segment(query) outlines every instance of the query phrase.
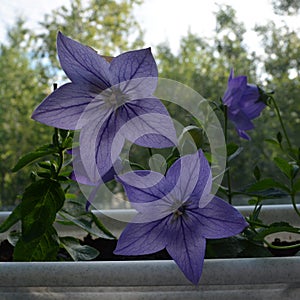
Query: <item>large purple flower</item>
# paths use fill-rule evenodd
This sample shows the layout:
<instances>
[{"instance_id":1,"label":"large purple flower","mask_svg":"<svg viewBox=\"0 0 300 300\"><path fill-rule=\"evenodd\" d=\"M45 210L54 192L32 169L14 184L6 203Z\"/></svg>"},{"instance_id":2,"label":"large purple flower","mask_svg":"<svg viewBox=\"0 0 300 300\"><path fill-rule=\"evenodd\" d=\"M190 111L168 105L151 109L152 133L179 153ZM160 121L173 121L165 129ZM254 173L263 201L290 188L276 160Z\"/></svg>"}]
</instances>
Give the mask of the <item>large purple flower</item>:
<instances>
[{"instance_id":1,"label":"large purple flower","mask_svg":"<svg viewBox=\"0 0 300 300\"><path fill-rule=\"evenodd\" d=\"M217 197L210 194L212 182L211 169L203 153L201 150L194 154L183 156L172 165L165 176L151 171L137 171L119 175L118 180L123 184L131 205L139 212L127 226L119 238L114 254L133 255L139 255L153 253L165 248L189 280L195 284L199 282L202 270L206 244L206 239L224 238L238 234L246 227L247 223L241 214L233 207Z\"/></svg>"},{"instance_id":2,"label":"large purple flower","mask_svg":"<svg viewBox=\"0 0 300 300\"><path fill-rule=\"evenodd\" d=\"M157 67L151 52L150 48L123 53L115 58L109 63L91 48L81 44L65 36L59 32L57 39L57 48L60 64L71 82L61 86L46 98L34 111L32 118L47 125L70 130L80 130L80 160L85 170L77 174L87 174L90 180L96 182L110 171L118 157L125 139L145 147L161 148L173 146L176 142L176 134L173 124L165 107L160 101L152 95L156 88L157 82Z\"/></svg>"},{"instance_id":3,"label":"large purple flower","mask_svg":"<svg viewBox=\"0 0 300 300\"><path fill-rule=\"evenodd\" d=\"M250 140L249 135L244 131L254 129L254 126L251 120L259 116L261 112L266 106L264 102L260 98L260 94L259 90L257 86L252 84L247 84L247 76L240 76L234 77L234 72L232 68L229 76L228 85L227 89L223 97L223 103L227 106L228 118L233 122L240 137L245 139Z\"/></svg>"}]
</instances>

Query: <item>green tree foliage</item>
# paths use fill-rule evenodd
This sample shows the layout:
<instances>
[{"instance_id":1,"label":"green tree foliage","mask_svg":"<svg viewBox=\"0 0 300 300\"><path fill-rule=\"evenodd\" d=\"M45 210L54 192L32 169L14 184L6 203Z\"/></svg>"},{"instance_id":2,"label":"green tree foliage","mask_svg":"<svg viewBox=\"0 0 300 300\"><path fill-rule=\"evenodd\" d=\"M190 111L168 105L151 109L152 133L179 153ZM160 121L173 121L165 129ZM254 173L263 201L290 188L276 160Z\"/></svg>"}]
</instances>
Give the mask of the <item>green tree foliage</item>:
<instances>
[{"instance_id":1,"label":"green tree foliage","mask_svg":"<svg viewBox=\"0 0 300 300\"><path fill-rule=\"evenodd\" d=\"M255 59L254 54L249 54L243 40L243 36L245 32L244 25L236 21L236 13L230 6L223 6L216 15L217 24L216 29L216 34L211 38L204 38L190 32L188 32L186 36L182 38L178 54L174 55L167 44L162 44L158 46L158 55L160 76L177 80L188 85L197 91L206 98L217 100L223 94L219 91L224 91L226 87L229 74L230 68L235 67L236 73L248 75L252 79L256 78L253 62Z\"/></svg>"},{"instance_id":2,"label":"green tree foliage","mask_svg":"<svg viewBox=\"0 0 300 300\"><path fill-rule=\"evenodd\" d=\"M274 12L279 15L295 15L299 12L300 8L300 4L299 0L272 0L272 4L274 9Z\"/></svg>"},{"instance_id":3,"label":"green tree foliage","mask_svg":"<svg viewBox=\"0 0 300 300\"><path fill-rule=\"evenodd\" d=\"M57 58L56 47L56 40L57 32L60 31L66 35L83 43L97 50L101 55L112 56L117 55L125 51L143 46L143 33L133 14L133 8L137 5L141 4L143 0L123 0L119 1L111 0L91 0L87 1L75 0L71 2L70 8L63 6L45 15L44 20L41 24L44 32L37 36L38 43L40 44L37 54L41 57L48 57L52 66L57 67L59 66Z\"/></svg>"},{"instance_id":4,"label":"green tree foliage","mask_svg":"<svg viewBox=\"0 0 300 300\"><path fill-rule=\"evenodd\" d=\"M276 99L283 113L283 118L294 145L299 145L299 119L300 105L299 92L300 84L299 79L300 73L299 69L300 45L299 35L295 32L290 30L286 25L280 27L270 22L263 26L256 26L257 39L261 38L264 55L258 55L254 52L250 52L244 40L245 25L237 20L236 12L230 6L220 6L216 14L216 28L214 36L208 39L189 32L182 38L180 48L177 54L173 53L167 44L162 44L158 46L159 67L161 76L174 79L186 84L196 90L207 99L218 102L226 88L230 68L234 68L236 75L247 75L249 82L258 84L268 91L274 90ZM251 177L252 172L256 165L260 163L262 174L273 174L276 166L265 163L269 159L276 156L277 152L264 140L268 138L275 138L280 129L274 110L267 108L259 119L255 120L256 129L251 132L252 142L240 140L232 129L229 139L247 150L242 152L235 160L235 167L232 171L234 188L239 188L244 184L243 179Z\"/></svg>"},{"instance_id":5,"label":"green tree foliage","mask_svg":"<svg viewBox=\"0 0 300 300\"><path fill-rule=\"evenodd\" d=\"M30 150L34 144L42 143L45 136L49 134L49 129L45 126L41 126L32 121L30 118L32 110L46 95L48 91L43 76L43 69L37 65L33 65L30 56L31 33L24 26L24 21L19 19L14 27L9 30L7 35L8 39L7 44L0 44L0 118L0 202L15 204L16 196L22 190L28 181L28 173L12 174L10 170L18 157Z\"/></svg>"},{"instance_id":6,"label":"green tree foliage","mask_svg":"<svg viewBox=\"0 0 300 300\"><path fill-rule=\"evenodd\" d=\"M71 2L70 9L63 6L45 15L41 26L43 30L38 33L30 31L25 27L23 20L18 20L13 28L7 32L7 41L0 44L0 147L0 205L13 205L18 202L17 195L22 192L29 181L28 169L15 174L10 171L20 156L35 149L37 146L49 143L52 135L52 129L32 121L30 117L34 109L51 91L52 85L61 75L56 53L56 38L58 30L69 36L98 50L104 55L115 55L126 50L141 47L143 43L142 31L133 15L133 6L141 4L142 0L92 0L86 1L76 0Z\"/></svg>"}]
</instances>

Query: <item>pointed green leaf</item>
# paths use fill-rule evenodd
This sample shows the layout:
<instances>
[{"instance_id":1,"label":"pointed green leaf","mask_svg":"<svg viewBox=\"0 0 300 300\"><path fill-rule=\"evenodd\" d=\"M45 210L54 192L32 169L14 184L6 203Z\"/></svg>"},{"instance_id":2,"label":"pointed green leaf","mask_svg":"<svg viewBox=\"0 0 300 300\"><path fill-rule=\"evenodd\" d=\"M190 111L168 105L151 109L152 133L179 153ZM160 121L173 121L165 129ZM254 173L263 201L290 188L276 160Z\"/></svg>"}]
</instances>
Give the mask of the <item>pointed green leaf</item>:
<instances>
[{"instance_id":1,"label":"pointed green leaf","mask_svg":"<svg viewBox=\"0 0 300 300\"><path fill-rule=\"evenodd\" d=\"M293 168L289 163L289 162L284 159L280 157L275 157L274 160L275 163L280 170L290 179L292 178L293 172Z\"/></svg>"},{"instance_id":2,"label":"pointed green leaf","mask_svg":"<svg viewBox=\"0 0 300 300\"><path fill-rule=\"evenodd\" d=\"M243 148L241 147L237 147L239 146L233 143L229 143L227 146L227 158L228 156L227 160L230 161L234 159L236 157L243 151Z\"/></svg>"},{"instance_id":3,"label":"pointed green leaf","mask_svg":"<svg viewBox=\"0 0 300 300\"><path fill-rule=\"evenodd\" d=\"M286 192L289 192L289 188L283 184L274 180L275 179L270 178L266 178L256 182L250 186L247 190L247 192L252 192L261 191L269 189L276 188L282 190Z\"/></svg>"},{"instance_id":4,"label":"pointed green leaf","mask_svg":"<svg viewBox=\"0 0 300 300\"><path fill-rule=\"evenodd\" d=\"M256 180L259 181L261 177L261 173L259 167L257 166L256 165L253 171L253 174Z\"/></svg>"},{"instance_id":5,"label":"pointed green leaf","mask_svg":"<svg viewBox=\"0 0 300 300\"><path fill-rule=\"evenodd\" d=\"M6 232L9 229L21 219L21 205L19 204L12 212L8 217L2 224L1 222L0 229L0 233Z\"/></svg>"},{"instance_id":6,"label":"pointed green leaf","mask_svg":"<svg viewBox=\"0 0 300 300\"><path fill-rule=\"evenodd\" d=\"M22 228L22 237L27 241L35 239L41 235L43 235L53 223L56 217L56 214L63 205L64 204L65 196L63 191L59 183L53 180L49 179L42 179L31 184L25 191L23 195L21 208Z\"/></svg>"},{"instance_id":7,"label":"pointed green leaf","mask_svg":"<svg viewBox=\"0 0 300 300\"><path fill-rule=\"evenodd\" d=\"M58 236L56 231L51 225L44 234L35 239L28 241L24 240L23 236L19 239L15 247L13 256L15 261L54 261L57 259L58 249L59 251Z\"/></svg>"},{"instance_id":8,"label":"pointed green leaf","mask_svg":"<svg viewBox=\"0 0 300 300\"><path fill-rule=\"evenodd\" d=\"M59 239L61 244L67 251L70 255L74 261L82 261L91 260L95 258L99 255L99 251L87 245L82 245L80 244L78 239L77 239L73 237L66 236L68 237L62 237Z\"/></svg>"},{"instance_id":9,"label":"pointed green leaf","mask_svg":"<svg viewBox=\"0 0 300 300\"><path fill-rule=\"evenodd\" d=\"M12 170L12 172L16 172L18 171L27 165L33 162L38 159L57 152L57 150L53 145L49 144L50 145L45 145L39 148L34 151L24 155L19 160Z\"/></svg>"},{"instance_id":10,"label":"pointed green leaf","mask_svg":"<svg viewBox=\"0 0 300 300\"><path fill-rule=\"evenodd\" d=\"M300 179L299 179L294 183L293 188L293 192L296 193L300 191Z\"/></svg>"}]
</instances>

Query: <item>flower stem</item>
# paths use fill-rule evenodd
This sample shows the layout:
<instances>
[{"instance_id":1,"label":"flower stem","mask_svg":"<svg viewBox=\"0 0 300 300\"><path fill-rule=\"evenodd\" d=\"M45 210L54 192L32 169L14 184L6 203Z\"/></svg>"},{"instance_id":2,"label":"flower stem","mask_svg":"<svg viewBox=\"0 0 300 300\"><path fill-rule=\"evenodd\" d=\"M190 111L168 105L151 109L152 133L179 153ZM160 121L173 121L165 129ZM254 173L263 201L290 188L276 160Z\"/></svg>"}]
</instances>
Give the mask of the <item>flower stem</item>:
<instances>
[{"instance_id":1,"label":"flower stem","mask_svg":"<svg viewBox=\"0 0 300 300\"><path fill-rule=\"evenodd\" d=\"M228 189L227 191L228 203L231 204L232 204L232 195L231 182L230 169L229 165L228 156L226 158L226 170L227 188ZM227 107L228 106L224 105L224 126L225 142L227 146L228 138L228 120L227 111Z\"/></svg>"},{"instance_id":2,"label":"flower stem","mask_svg":"<svg viewBox=\"0 0 300 300\"><path fill-rule=\"evenodd\" d=\"M292 147L292 146L289 138L285 127L283 122L279 108L274 98L275 97L271 97L274 107L275 110L279 120L281 127L283 131L283 133L287 142L288 146L291 151Z\"/></svg>"},{"instance_id":3,"label":"flower stem","mask_svg":"<svg viewBox=\"0 0 300 300\"><path fill-rule=\"evenodd\" d=\"M293 193L290 194L291 198L291 201L294 209L298 216L300 217L300 212L297 206L296 200L295 198L295 194Z\"/></svg>"},{"instance_id":4,"label":"flower stem","mask_svg":"<svg viewBox=\"0 0 300 300\"><path fill-rule=\"evenodd\" d=\"M277 246L272 244L268 242L264 239L264 243L269 247L273 249L277 249L281 250L286 249L291 249L298 248L300 245L299 243L294 245L284 246Z\"/></svg>"}]
</instances>

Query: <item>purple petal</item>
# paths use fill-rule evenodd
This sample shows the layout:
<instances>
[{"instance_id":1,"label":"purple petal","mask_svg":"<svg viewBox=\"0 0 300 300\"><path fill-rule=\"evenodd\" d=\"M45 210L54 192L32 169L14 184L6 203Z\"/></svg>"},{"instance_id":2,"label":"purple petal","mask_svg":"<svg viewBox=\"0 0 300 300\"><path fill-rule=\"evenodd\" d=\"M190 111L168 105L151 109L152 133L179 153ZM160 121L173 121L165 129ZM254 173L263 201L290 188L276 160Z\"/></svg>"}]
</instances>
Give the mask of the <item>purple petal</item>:
<instances>
[{"instance_id":1,"label":"purple petal","mask_svg":"<svg viewBox=\"0 0 300 300\"><path fill-rule=\"evenodd\" d=\"M75 129L80 118L86 108L94 99L93 95L82 86L69 83L60 87L49 95L35 110L32 115L33 119L47 125L59 128L71 130Z\"/></svg>"},{"instance_id":2,"label":"purple petal","mask_svg":"<svg viewBox=\"0 0 300 300\"><path fill-rule=\"evenodd\" d=\"M234 110L234 109L239 108L239 106L240 100L246 88L247 82L247 77L245 76L239 76L229 81L227 90L226 91L223 97L223 103L229 107Z\"/></svg>"},{"instance_id":3,"label":"purple petal","mask_svg":"<svg viewBox=\"0 0 300 300\"><path fill-rule=\"evenodd\" d=\"M153 253L161 250L165 248L167 239L166 237L168 233L165 229L168 218L154 222L148 223L132 223L128 224L122 233L118 241L114 254L121 255L141 255Z\"/></svg>"},{"instance_id":4,"label":"purple petal","mask_svg":"<svg viewBox=\"0 0 300 300\"><path fill-rule=\"evenodd\" d=\"M113 59L111 63L109 68L111 72L112 76L111 83L113 85L126 81L137 78L153 77L156 78L158 77L158 73L156 64L151 52L151 48L141 49L143 50L130 51L122 54ZM152 80L153 86L152 84L153 91L149 95L153 92L156 87L156 82Z\"/></svg>"},{"instance_id":5,"label":"purple petal","mask_svg":"<svg viewBox=\"0 0 300 300\"><path fill-rule=\"evenodd\" d=\"M172 190L173 186L168 183L163 175L159 173L151 171L141 170L143 171L138 171L130 172L120 175L118 175L117 180L122 183L130 202L134 205L134 203L151 203L154 201L159 200L163 198Z\"/></svg>"},{"instance_id":6,"label":"purple petal","mask_svg":"<svg viewBox=\"0 0 300 300\"><path fill-rule=\"evenodd\" d=\"M79 139L80 145L81 160L84 167L89 178L93 179L97 182L103 178L108 171L112 168L115 162L118 158L122 148L124 141L119 139L120 145L112 150L112 142L115 135L113 126L109 126L114 118L112 117L114 113L111 113L107 115L106 114L106 118L100 118L88 124L82 128ZM112 160L112 154L115 153L114 160Z\"/></svg>"},{"instance_id":7,"label":"purple petal","mask_svg":"<svg viewBox=\"0 0 300 300\"><path fill-rule=\"evenodd\" d=\"M210 195L212 184L212 177L211 170L209 164L202 151L200 150L193 154L187 155L182 157L173 164L168 171L166 175L167 181L173 181L177 177L176 174L179 173L179 177L173 189L171 193L173 196L178 197L178 196L182 199L192 201L194 205L204 207L211 199Z\"/></svg>"},{"instance_id":8,"label":"purple petal","mask_svg":"<svg viewBox=\"0 0 300 300\"><path fill-rule=\"evenodd\" d=\"M243 130L237 129L238 135L243 138L247 140L251 140L250 136Z\"/></svg>"},{"instance_id":9,"label":"purple petal","mask_svg":"<svg viewBox=\"0 0 300 300\"><path fill-rule=\"evenodd\" d=\"M206 207L197 209L193 211L193 216L199 221L198 225L201 229L201 235L206 238L211 239L226 238L241 233L248 224L245 219L238 210L233 207L224 201L217 197L214 197L208 204Z\"/></svg>"},{"instance_id":10,"label":"purple petal","mask_svg":"<svg viewBox=\"0 0 300 300\"><path fill-rule=\"evenodd\" d=\"M201 276L202 271L205 252L206 243L205 239L198 234L200 232L197 229L198 224L195 224L188 219L189 218L179 217L178 219L172 222L169 226L172 226L172 233L168 237L168 243L166 248L171 257L172 257L181 270L190 281L195 284L198 284Z\"/></svg>"},{"instance_id":11,"label":"purple petal","mask_svg":"<svg viewBox=\"0 0 300 300\"><path fill-rule=\"evenodd\" d=\"M229 119L233 122L236 128L242 130L250 130L254 128L254 126L250 119L249 118L243 111L239 110L240 111L234 112L229 111L228 114Z\"/></svg>"},{"instance_id":12,"label":"purple petal","mask_svg":"<svg viewBox=\"0 0 300 300\"><path fill-rule=\"evenodd\" d=\"M158 148L172 146L177 142L175 130L169 116L152 112L147 114L146 113L139 115L140 111L145 112L143 104L147 104L150 100L148 101L145 99L137 102L142 106L136 106L138 105L128 107L124 105L120 107L114 112L110 116L102 125L97 127L98 132L95 144L96 145L95 154L98 170L101 175L105 174L119 156L124 143L125 138L135 143L142 141L143 146ZM85 132L84 135L93 137L93 131L87 134ZM92 160L92 155L87 158ZM88 148L86 151L91 152ZM159 103L159 101L154 101Z\"/></svg>"},{"instance_id":13,"label":"purple petal","mask_svg":"<svg viewBox=\"0 0 300 300\"><path fill-rule=\"evenodd\" d=\"M250 84L248 84L243 94L243 98L240 104L245 114L251 119L253 119L259 116L261 112L266 106L264 102L259 100L260 94L257 86Z\"/></svg>"},{"instance_id":14,"label":"purple petal","mask_svg":"<svg viewBox=\"0 0 300 300\"><path fill-rule=\"evenodd\" d=\"M57 50L60 62L61 65L66 74L71 80L74 83L85 84L92 87L92 86L103 90L110 87L110 82L109 63L105 59L98 55L96 51L91 48L69 38L65 36L59 31L57 38Z\"/></svg>"},{"instance_id":15,"label":"purple petal","mask_svg":"<svg viewBox=\"0 0 300 300\"><path fill-rule=\"evenodd\" d=\"M162 148L171 147L177 144L177 137L173 122L164 105L156 98L152 97L152 98L141 99L129 102L120 108L119 112L122 119L127 121L126 126L127 130L123 129L124 133L126 130L126 138L132 142L141 146L153 148ZM128 122L128 120L132 119L135 118L134 122Z\"/></svg>"}]
</instances>

